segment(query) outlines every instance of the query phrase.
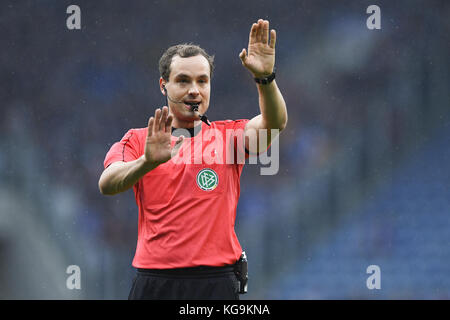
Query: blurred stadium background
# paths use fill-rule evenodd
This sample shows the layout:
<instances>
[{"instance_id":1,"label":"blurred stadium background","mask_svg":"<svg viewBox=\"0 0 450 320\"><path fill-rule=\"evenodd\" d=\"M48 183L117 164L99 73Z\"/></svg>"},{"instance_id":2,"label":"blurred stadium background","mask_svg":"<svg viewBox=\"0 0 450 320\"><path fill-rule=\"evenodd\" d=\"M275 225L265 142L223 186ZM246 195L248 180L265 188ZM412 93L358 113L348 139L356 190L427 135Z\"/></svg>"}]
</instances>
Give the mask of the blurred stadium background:
<instances>
[{"instance_id":1,"label":"blurred stadium background","mask_svg":"<svg viewBox=\"0 0 450 320\"><path fill-rule=\"evenodd\" d=\"M2 1L0 12L1 37L0 68L0 299L127 299L134 271L131 265L136 243L137 209L132 191L111 198L100 195L97 185L106 151L130 128L143 127L156 108L166 104L158 88L158 59L167 46L189 41L200 45L217 58L208 117L212 120L250 118L259 112L255 85L237 56L247 44L250 25L260 17L268 19L277 32L277 82L288 105L289 123L280 140L280 172L274 176L260 176L260 166L245 165L241 181L241 196L237 214L237 234L248 255L250 272L249 293L242 299L450 299L450 118L450 2L446 1L138 1L41 1ZM66 8L72 4L80 5L82 31L69 31L66 27ZM366 8L373 3L381 7L381 30L366 29ZM66 267L75 264L81 267L81 290L66 289ZM381 270L381 290L368 290L366 267L377 264Z\"/></svg>"}]
</instances>

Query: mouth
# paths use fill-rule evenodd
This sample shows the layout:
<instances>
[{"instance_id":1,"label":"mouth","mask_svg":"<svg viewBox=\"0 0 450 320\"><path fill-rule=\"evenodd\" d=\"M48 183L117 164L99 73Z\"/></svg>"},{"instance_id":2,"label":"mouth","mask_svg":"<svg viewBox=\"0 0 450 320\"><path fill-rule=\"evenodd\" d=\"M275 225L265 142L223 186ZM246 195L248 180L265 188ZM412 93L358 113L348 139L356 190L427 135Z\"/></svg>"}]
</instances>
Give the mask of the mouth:
<instances>
[{"instance_id":1,"label":"mouth","mask_svg":"<svg viewBox=\"0 0 450 320\"><path fill-rule=\"evenodd\" d=\"M197 107L196 109L198 110L198 105L199 106L201 103L201 101L185 101L184 104L185 102L185 107L190 110L192 110L192 107L195 106Z\"/></svg>"}]
</instances>

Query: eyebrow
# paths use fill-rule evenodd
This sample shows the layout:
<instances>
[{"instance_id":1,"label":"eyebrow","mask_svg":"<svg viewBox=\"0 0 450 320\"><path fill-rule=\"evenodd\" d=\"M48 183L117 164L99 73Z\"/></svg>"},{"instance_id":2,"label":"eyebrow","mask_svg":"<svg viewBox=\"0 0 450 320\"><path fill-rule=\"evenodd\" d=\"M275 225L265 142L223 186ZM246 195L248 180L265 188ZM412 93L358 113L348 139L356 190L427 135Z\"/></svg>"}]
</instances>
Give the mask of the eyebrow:
<instances>
[{"instance_id":1,"label":"eyebrow","mask_svg":"<svg viewBox=\"0 0 450 320\"><path fill-rule=\"evenodd\" d=\"M176 80L178 78L192 78L189 75L182 73L175 76ZM200 75L196 78L208 78L210 77L206 74L201 74L203 75Z\"/></svg>"}]
</instances>

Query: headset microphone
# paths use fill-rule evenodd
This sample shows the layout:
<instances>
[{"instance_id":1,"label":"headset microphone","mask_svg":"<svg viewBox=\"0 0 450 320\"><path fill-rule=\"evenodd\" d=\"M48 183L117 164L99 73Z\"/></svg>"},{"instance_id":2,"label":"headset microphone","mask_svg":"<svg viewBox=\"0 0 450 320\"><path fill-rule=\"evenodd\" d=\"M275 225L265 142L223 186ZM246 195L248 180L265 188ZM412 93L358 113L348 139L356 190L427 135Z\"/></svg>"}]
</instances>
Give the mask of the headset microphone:
<instances>
[{"instance_id":1,"label":"headset microphone","mask_svg":"<svg viewBox=\"0 0 450 320\"><path fill-rule=\"evenodd\" d=\"M198 103L188 102L178 101L172 100L169 96L167 92L167 90L163 84L163 89L166 95L167 99L174 103L178 103L187 104L191 106L191 110L195 112L199 112L198 111L199 106ZM207 115L203 115L199 114L200 120L210 126L210 124L206 116Z\"/></svg>"}]
</instances>

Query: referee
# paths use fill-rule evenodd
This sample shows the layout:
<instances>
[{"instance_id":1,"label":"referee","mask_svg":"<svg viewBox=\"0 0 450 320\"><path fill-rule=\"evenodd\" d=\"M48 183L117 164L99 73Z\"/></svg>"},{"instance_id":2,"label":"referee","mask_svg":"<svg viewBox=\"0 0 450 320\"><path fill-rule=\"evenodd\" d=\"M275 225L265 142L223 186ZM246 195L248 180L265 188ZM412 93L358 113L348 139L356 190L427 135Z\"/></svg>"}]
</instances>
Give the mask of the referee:
<instances>
[{"instance_id":1,"label":"referee","mask_svg":"<svg viewBox=\"0 0 450 320\"><path fill-rule=\"evenodd\" d=\"M259 19L250 29L248 49L243 49L239 55L242 63L254 77L259 97L260 114L251 119L215 121L209 122L205 115L210 103L211 78L214 66L213 58L200 47L190 44L178 45L168 48L159 61L161 93L166 96L168 105L157 109L149 119L147 127L128 130L121 140L112 145L104 160L104 170L99 180L99 191L105 195L113 195L133 188L139 212L137 246L132 265L138 270L129 295L129 299L214 299L237 300L242 292L240 274L238 270L243 252L234 230L236 211L240 190L240 177L243 167L243 162L223 163L229 147L226 137L228 132L233 132L235 139L243 143L232 144L234 154L246 157L266 151L274 137L269 135L267 141L258 141L257 146L250 145L248 137L252 131L258 136L259 129L276 129L283 130L287 122L286 105L274 79L276 31L271 29L269 41L269 21Z\"/></svg>"}]
</instances>

